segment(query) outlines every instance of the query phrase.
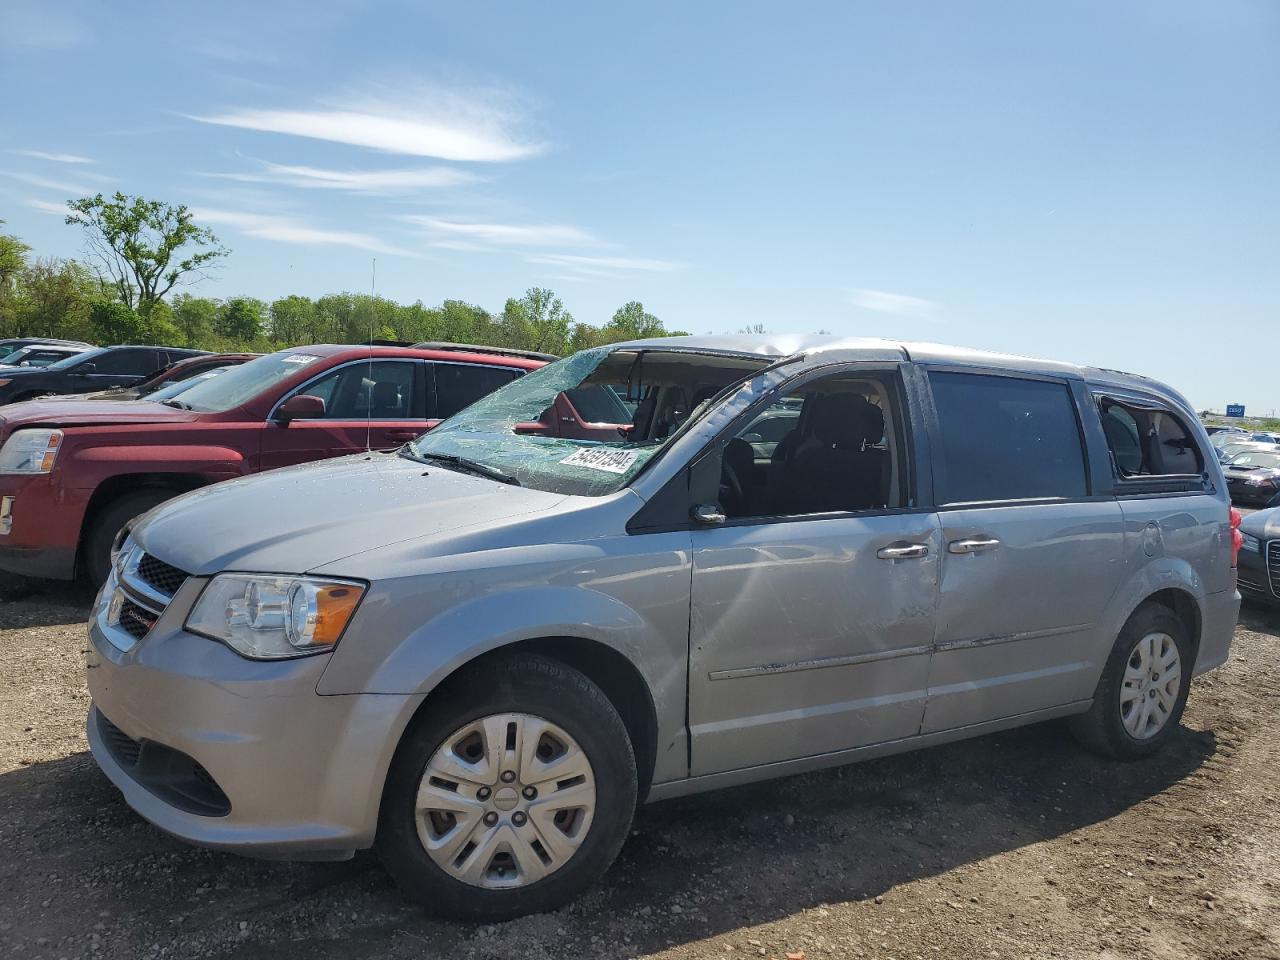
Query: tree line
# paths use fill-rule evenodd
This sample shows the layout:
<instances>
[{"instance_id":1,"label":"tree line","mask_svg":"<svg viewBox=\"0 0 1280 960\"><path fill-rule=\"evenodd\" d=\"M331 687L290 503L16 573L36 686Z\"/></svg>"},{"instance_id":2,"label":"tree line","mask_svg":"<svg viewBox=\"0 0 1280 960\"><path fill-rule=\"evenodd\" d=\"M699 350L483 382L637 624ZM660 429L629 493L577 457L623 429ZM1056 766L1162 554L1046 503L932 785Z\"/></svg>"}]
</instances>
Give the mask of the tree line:
<instances>
[{"instance_id":1,"label":"tree line","mask_svg":"<svg viewBox=\"0 0 1280 960\"><path fill-rule=\"evenodd\" d=\"M16 236L0 232L0 338L37 336L107 344L140 343L199 348L221 352L265 352L303 343L359 343L374 339L476 343L562 354L601 344L645 337L676 335L636 300L620 306L607 323L598 326L576 320L552 290L536 287L506 301L500 313L455 299L429 307L420 300L408 305L372 295L343 292L314 298L293 294L269 302L241 295L220 299L196 296L178 289L204 278L208 269L230 253L210 230L197 225L186 207L117 193L113 197L95 196L69 202L66 222L85 231L87 253L84 260L32 256L32 249Z\"/></svg>"}]
</instances>

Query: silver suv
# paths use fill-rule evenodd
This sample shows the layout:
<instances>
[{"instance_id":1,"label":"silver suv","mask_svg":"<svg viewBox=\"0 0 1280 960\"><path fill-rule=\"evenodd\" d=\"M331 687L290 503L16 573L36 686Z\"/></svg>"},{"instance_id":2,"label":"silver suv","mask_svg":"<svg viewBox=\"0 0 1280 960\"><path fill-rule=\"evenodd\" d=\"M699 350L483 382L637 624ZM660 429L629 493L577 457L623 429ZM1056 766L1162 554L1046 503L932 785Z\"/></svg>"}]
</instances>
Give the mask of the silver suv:
<instances>
[{"instance_id":1,"label":"silver suv","mask_svg":"<svg viewBox=\"0 0 1280 960\"><path fill-rule=\"evenodd\" d=\"M1065 716L1086 745L1119 759L1156 751L1176 730L1192 678L1225 662L1238 611L1233 520L1221 471L1193 411L1177 393L1144 378L1091 368L900 342L806 337L657 339L584 351L513 382L392 454L359 455L203 488L152 511L120 543L91 624L89 740L98 763L138 812L165 831L203 845L270 857L337 858L374 845L406 894L442 914L491 920L557 907L599 879L623 845L637 803L845 763Z\"/></svg>"}]
</instances>

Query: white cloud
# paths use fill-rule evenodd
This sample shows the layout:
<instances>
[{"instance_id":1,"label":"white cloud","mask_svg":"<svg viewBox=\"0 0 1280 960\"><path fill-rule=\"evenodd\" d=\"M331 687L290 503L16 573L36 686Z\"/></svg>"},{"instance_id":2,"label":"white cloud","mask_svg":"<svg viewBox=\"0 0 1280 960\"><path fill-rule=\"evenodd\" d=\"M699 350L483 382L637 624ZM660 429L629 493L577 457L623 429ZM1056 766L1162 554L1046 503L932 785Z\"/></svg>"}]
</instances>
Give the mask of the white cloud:
<instances>
[{"instance_id":1,"label":"white cloud","mask_svg":"<svg viewBox=\"0 0 1280 960\"><path fill-rule=\"evenodd\" d=\"M527 258L530 262L576 269L587 273L598 270L603 271L630 271L669 272L682 269L683 265L672 261L647 258L592 256L561 254L541 254Z\"/></svg>"},{"instance_id":2,"label":"white cloud","mask_svg":"<svg viewBox=\"0 0 1280 960\"><path fill-rule=\"evenodd\" d=\"M191 117L200 122L350 144L398 154L431 157L453 161L486 162L515 161L541 152L542 145L529 142L518 134L521 118L509 102L491 93L466 95L437 88L400 88L393 98L381 95L348 98L345 102L308 109L238 109L216 115Z\"/></svg>"},{"instance_id":3,"label":"white cloud","mask_svg":"<svg viewBox=\"0 0 1280 960\"><path fill-rule=\"evenodd\" d=\"M937 319L941 306L933 301L913 296L862 288L850 290L849 300L853 305L871 311L896 315L914 319L931 320Z\"/></svg>"},{"instance_id":4,"label":"white cloud","mask_svg":"<svg viewBox=\"0 0 1280 960\"><path fill-rule=\"evenodd\" d=\"M212 177L251 183L271 183L304 188L333 189L366 194L384 194L401 193L414 190L457 186L478 181L478 177L465 171L447 167L433 167L414 169L374 170L330 170L311 167L264 163L262 172L207 174Z\"/></svg>"},{"instance_id":5,"label":"white cloud","mask_svg":"<svg viewBox=\"0 0 1280 960\"><path fill-rule=\"evenodd\" d=\"M369 234L357 232L321 229L283 216L208 208L197 208L190 211L198 223L230 226L249 236L295 245L314 246L345 246L372 252L404 256L417 256L413 252L390 245Z\"/></svg>"},{"instance_id":6,"label":"white cloud","mask_svg":"<svg viewBox=\"0 0 1280 960\"><path fill-rule=\"evenodd\" d=\"M64 204L54 203L34 198L30 198L24 201L27 206L45 213L56 215L64 216L69 213L68 207Z\"/></svg>"},{"instance_id":7,"label":"white cloud","mask_svg":"<svg viewBox=\"0 0 1280 960\"><path fill-rule=\"evenodd\" d=\"M531 225L469 222L409 214L402 219L422 227L434 238L433 245L456 249L460 243L476 248L488 246L566 246L590 244L597 242L590 234L574 226L553 224Z\"/></svg>"},{"instance_id":8,"label":"white cloud","mask_svg":"<svg viewBox=\"0 0 1280 960\"><path fill-rule=\"evenodd\" d=\"M0 170L0 175L37 187L84 196L99 192L92 188L63 181L15 171Z\"/></svg>"},{"instance_id":9,"label":"white cloud","mask_svg":"<svg viewBox=\"0 0 1280 960\"><path fill-rule=\"evenodd\" d=\"M72 164L89 164L95 162L90 158L72 154L47 152L36 150L11 150L12 153L59 163Z\"/></svg>"}]
</instances>

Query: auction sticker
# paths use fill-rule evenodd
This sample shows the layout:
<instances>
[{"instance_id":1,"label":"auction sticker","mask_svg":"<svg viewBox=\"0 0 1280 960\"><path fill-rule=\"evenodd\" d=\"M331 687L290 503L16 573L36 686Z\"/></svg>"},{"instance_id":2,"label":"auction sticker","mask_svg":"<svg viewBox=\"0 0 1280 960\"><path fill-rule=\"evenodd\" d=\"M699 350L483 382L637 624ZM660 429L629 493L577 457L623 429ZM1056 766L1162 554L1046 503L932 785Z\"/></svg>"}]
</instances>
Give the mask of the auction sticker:
<instances>
[{"instance_id":1,"label":"auction sticker","mask_svg":"<svg viewBox=\"0 0 1280 960\"><path fill-rule=\"evenodd\" d=\"M320 359L319 356L302 354L291 354L282 358L282 362L298 364L308 364Z\"/></svg>"},{"instance_id":2,"label":"auction sticker","mask_svg":"<svg viewBox=\"0 0 1280 960\"><path fill-rule=\"evenodd\" d=\"M638 454L634 451L611 448L584 448L559 461L563 464L582 467L623 475L635 462Z\"/></svg>"}]
</instances>

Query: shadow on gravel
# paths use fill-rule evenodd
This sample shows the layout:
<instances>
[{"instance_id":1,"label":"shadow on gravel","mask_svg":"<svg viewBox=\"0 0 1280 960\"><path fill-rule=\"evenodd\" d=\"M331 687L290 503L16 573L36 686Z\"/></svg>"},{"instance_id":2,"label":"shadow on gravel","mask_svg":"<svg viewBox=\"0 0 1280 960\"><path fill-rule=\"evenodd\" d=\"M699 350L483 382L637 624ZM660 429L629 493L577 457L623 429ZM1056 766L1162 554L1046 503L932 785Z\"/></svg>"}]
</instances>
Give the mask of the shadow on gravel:
<instances>
[{"instance_id":1,"label":"shadow on gravel","mask_svg":"<svg viewBox=\"0 0 1280 960\"><path fill-rule=\"evenodd\" d=\"M87 620L95 594L92 588L80 582L33 581L15 580L0 573L0 629L11 629L38 626L50 626L83 623Z\"/></svg>"},{"instance_id":2,"label":"shadow on gravel","mask_svg":"<svg viewBox=\"0 0 1280 960\"><path fill-rule=\"evenodd\" d=\"M1196 772L1217 750L1215 734L1182 728L1158 757L1125 765L1086 755L1056 722L833 770L642 807L624 852L598 888L566 910L487 928L437 921L406 905L370 855L346 864L268 864L190 848L161 834L135 817L84 754L0 775L0 828L15 844L0 871L0 915L17 930L32 923L54 939L92 924L106 910L120 933L105 956L127 956L161 942L219 957L312 957L318 947L329 957L446 956L458 949L474 957L631 956L782 918L825 903L887 896L900 884L1072 832L1117 815ZM51 870L84 892L48 911L23 910L59 893L47 879Z\"/></svg>"},{"instance_id":3,"label":"shadow on gravel","mask_svg":"<svg viewBox=\"0 0 1280 960\"><path fill-rule=\"evenodd\" d=\"M1241 604L1239 625L1250 632L1268 633L1280 635L1280 606L1270 606L1249 601Z\"/></svg>"}]
</instances>

